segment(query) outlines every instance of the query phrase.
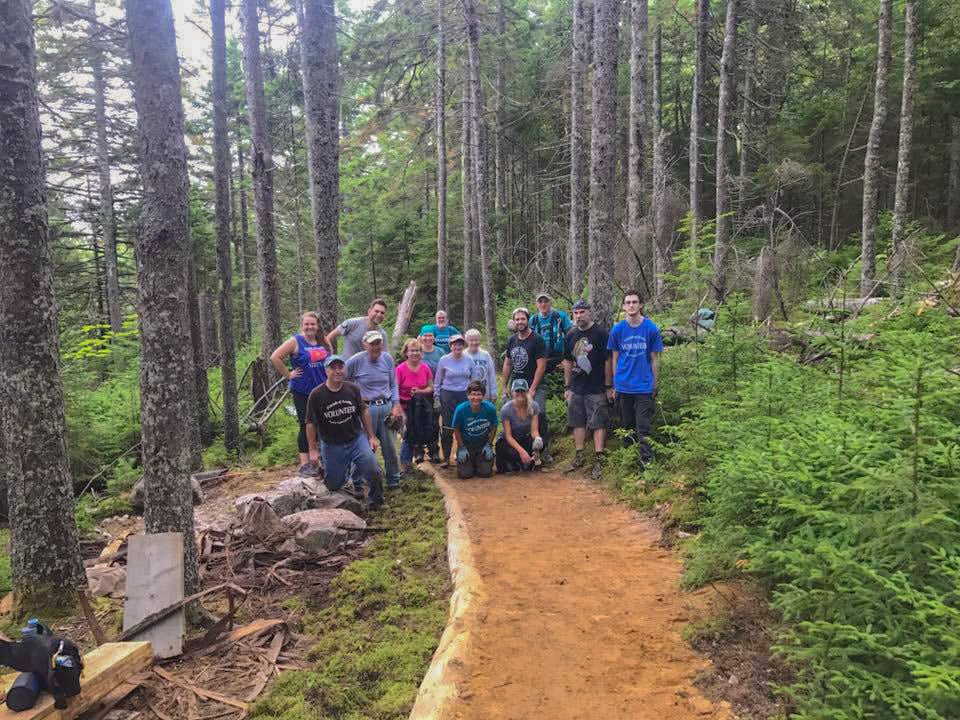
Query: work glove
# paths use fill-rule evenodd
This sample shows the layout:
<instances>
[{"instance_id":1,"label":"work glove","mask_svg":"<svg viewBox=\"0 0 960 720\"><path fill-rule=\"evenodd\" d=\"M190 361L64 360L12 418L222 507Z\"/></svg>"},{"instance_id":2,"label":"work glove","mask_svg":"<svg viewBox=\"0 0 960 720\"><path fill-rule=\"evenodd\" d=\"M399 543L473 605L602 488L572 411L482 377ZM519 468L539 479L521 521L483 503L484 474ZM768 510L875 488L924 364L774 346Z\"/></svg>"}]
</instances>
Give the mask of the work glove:
<instances>
[{"instance_id":1,"label":"work glove","mask_svg":"<svg viewBox=\"0 0 960 720\"><path fill-rule=\"evenodd\" d=\"M464 463L468 461L469 455L467 448L459 448L457 452L456 457L458 463Z\"/></svg>"},{"instance_id":2,"label":"work glove","mask_svg":"<svg viewBox=\"0 0 960 720\"><path fill-rule=\"evenodd\" d=\"M542 437L538 436L538 437L534 438L532 444L532 449L535 451L539 451L543 450L544 444Z\"/></svg>"},{"instance_id":3,"label":"work glove","mask_svg":"<svg viewBox=\"0 0 960 720\"><path fill-rule=\"evenodd\" d=\"M492 447L487 443L482 450L482 457L487 461L492 461L494 458L494 452Z\"/></svg>"}]
</instances>

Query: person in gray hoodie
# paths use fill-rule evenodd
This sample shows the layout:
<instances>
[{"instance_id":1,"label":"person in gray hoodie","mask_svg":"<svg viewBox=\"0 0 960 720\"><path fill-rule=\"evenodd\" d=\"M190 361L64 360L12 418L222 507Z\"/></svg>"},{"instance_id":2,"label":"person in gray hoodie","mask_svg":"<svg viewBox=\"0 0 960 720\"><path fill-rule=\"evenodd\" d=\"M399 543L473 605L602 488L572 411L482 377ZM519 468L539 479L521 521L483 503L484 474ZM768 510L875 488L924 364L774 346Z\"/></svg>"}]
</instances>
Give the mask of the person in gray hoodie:
<instances>
[{"instance_id":1,"label":"person in gray hoodie","mask_svg":"<svg viewBox=\"0 0 960 720\"><path fill-rule=\"evenodd\" d=\"M481 335L479 329L471 328L465 333L466 345L465 355L473 360L479 371L478 379L485 383L486 390L485 399L489 400L495 404L498 398L497 393L497 377L495 364L489 352L480 347Z\"/></svg>"}]
</instances>

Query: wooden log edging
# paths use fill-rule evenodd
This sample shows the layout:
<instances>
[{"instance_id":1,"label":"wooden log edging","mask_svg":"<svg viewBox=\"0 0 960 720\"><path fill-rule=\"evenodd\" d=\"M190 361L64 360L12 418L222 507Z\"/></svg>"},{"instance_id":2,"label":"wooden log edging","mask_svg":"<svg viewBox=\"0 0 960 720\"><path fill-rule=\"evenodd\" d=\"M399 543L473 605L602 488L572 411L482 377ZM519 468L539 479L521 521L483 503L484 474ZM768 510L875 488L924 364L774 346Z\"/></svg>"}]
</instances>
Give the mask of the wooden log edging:
<instances>
[{"instance_id":1,"label":"wooden log edging","mask_svg":"<svg viewBox=\"0 0 960 720\"><path fill-rule=\"evenodd\" d=\"M443 495L447 517L447 544L448 564L454 588L451 596L447 623L429 667L421 683L409 720L440 720L448 714L453 703L459 697L465 658L477 625L476 619L485 600L485 588L475 565L472 548L463 511L453 488L430 463L423 463L418 467L433 478L434 482Z\"/></svg>"}]
</instances>

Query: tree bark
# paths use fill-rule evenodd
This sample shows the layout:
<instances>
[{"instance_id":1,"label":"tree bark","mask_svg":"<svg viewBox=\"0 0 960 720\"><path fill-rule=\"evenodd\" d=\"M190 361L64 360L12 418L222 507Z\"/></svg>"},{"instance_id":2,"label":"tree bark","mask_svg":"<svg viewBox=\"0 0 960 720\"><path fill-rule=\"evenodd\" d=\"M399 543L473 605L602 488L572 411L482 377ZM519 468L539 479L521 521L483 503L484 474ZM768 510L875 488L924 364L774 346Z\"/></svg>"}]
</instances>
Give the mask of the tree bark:
<instances>
[{"instance_id":1,"label":"tree bark","mask_svg":"<svg viewBox=\"0 0 960 720\"><path fill-rule=\"evenodd\" d=\"M731 216L732 206L732 180L730 170L731 140L735 140L734 115L736 92L735 80L737 65L736 49L738 25L739 0L727 0L726 17L721 64L721 78L718 103L716 165L716 238L713 262L713 293L716 300L721 303L727 295L727 259L732 241L733 220Z\"/></svg>"},{"instance_id":2,"label":"tree bark","mask_svg":"<svg viewBox=\"0 0 960 720\"><path fill-rule=\"evenodd\" d=\"M437 284L436 308L449 311L448 241L447 230L447 186L446 107L446 25L444 0L437 0L437 26L436 73L434 93L434 106L435 136L437 156Z\"/></svg>"},{"instance_id":3,"label":"tree bark","mask_svg":"<svg viewBox=\"0 0 960 720\"><path fill-rule=\"evenodd\" d=\"M0 251L0 400L3 404L1 425L4 473L9 483L11 575L18 606L26 610L32 603L72 605L74 589L85 580L79 552L72 487L65 437L64 403L59 354L59 335L54 294L52 249L49 237L44 163L42 151L32 10L30 0L9 0L0 4L0 143ZM42 392L38 392L38 378L42 378Z\"/></svg>"},{"instance_id":4,"label":"tree bark","mask_svg":"<svg viewBox=\"0 0 960 720\"><path fill-rule=\"evenodd\" d=\"M251 131L251 150L257 237L257 265L259 278L262 324L262 354L267 358L281 341L279 296L274 221L274 202L272 144L269 134L261 57L257 0L242 0L244 65L248 118Z\"/></svg>"},{"instance_id":5,"label":"tree bark","mask_svg":"<svg viewBox=\"0 0 960 720\"><path fill-rule=\"evenodd\" d=\"M467 32L470 99L470 150L472 171L471 175L474 201L477 207L476 218L476 229L479 242L483 313L489 351L493 357L499 357L499 347L496 317L496 300L493 273L494 250L489 225L486 198L486 154L482 143L484 135L480 115L483 103L480 69L479 42L479 26L474 0L461 0Z\"/></svg>"},{"instance_id":6,"label":"tree bark","mask_svg":"<svg viewBox=\"0 0 960 720\"><path fill-rule=\"evenodd\" d=\"M187 260L187 314L192 352L191 356L192 362L193 392L190 398L190 412L193 420L191 437L190 466L191 470L202 470L202 450L212 442L212 432L209 415L208 398L209 392L207 371L208 363L207 350L210 346L210 342L205 342L204 315L201 311L201 299L199 294L195 272L195 259L191 248Z\"/></svg>"},{"instance_id":7,"label":"tree bark","mask_svg":"<svg viewBox=\"0 0 960 720\"><path fill-rule=\"evenodd\" d=\"M219 283L219 330L224 426L224 447L235 453L240 451L241 441L239 425L236 360L236 346L233 318L233 286L231 258L229 177L231 163L227 111L227 78L225 12L225 0L211 0L210 9L212 32L212 83L214 123L214 165L217 250L217 267Z\"/></svg>"},{"instance_id":8,"label":"tree bark","mask_svg":"<svg viewBox=\"0 0 960 720\"><path fill-rule=\"evenodd\" d=\"M960 115L951 115L949 119L951 138L949 160L949 170L947 200L947 230L954 232L960 229ZM957 251L960 253L960 246Z\"/></svg>"},{"instance_id":9,"label":"tree bark","mask_svg":"<svg viewBox=\"0 0 960 720\"><path fill-rule=\"evenodd\" d=\"M238 121L236 133L237 141L238 178L239 196L240 232L238 255L242 288L241 296L242 300L242 319L243 323L242 336L244 342L249 342L252 338L251 270L249 260L249 217L245 170L245 162L241 137L240 124Z\"/></svg>"},{"instance_id":10,"label":"tree bark","mask_svg":"<svg viewBox=\"0 0 960 720\"><path fill-rule=\"evenodd\" d=\"M891 257L892 287L893 294L899 295L902 290L906 261L909 254L906 241L911 181L911 159L913 140L913 117L914 95L916 88L916 63L917 15L916 0L905 0L905 32L903 81L894 212L892 236L893 253Z\"/></svg>"},{"instance_id":11,"label":"tree bark","mask_svg":"<svg viewBox=\"0 0 960 720\"><path fill-rule=\"evenodd\" d=\"M757 0L750 0L751 23L752 33L748 39L744 68L743 91L740 119L740 146L738 192L737 210L740 217L746 213L747 195L750 172L750 154L753 141L754 72L757 56L757 45L759 34L760 18Z\"/></svg>"},{"instance_id":12,"label":"tree bark","mask_svg":"<svg viewBox=\"0 0 960 720\"><path fill-rule=\"evenodd\" d=\"M317 310L322 328L333 328L337 322L337 287L339 248L339 178L338 91L339 81L335 7L333 0L302 0L301 55L312 209L318 270L317 295Z\"/></svg>"},{"instance_id":13,"label":"tree bark","mask_svg":"<svg viewBox=\"0 0 960 720\"><path fill-rule=\"evenodd\" d=\"M194 593L199 583L193 525L193 505L190 479L191 413L191 394L183 390L192 386L193 353L187 315L188 261L191 251L188 233L188 176L179 66L172 10L169 0L126 0L126 13L138 131L144 196L141 225L137 243L141 361L141 431L145 494L145 532L182 532L185 557L185 591Z\"/></svg>"},{"instance_id":14,"label":"tree bark","mask_svg":"<svg viewBox=\"0 0 960 720\"><path fill-rule=\"evenodd\" d=\"M120 332L123 320L120 305L120 295L116 241L116 229L113 212L113 193L111 176L105 101L106 93L106 86L103 69L103 52L99 37L102 31L95 23L97 17L96 0L90 0L89 6L93 80L94 84L94 103L96 126L96 139L100 202L100 220L103 239L106 275L107 308L110 325L113 332Z\"/></svg>"},{"instance_id":15,"label":"tree bark","mask_svg":"<svg viewBox=\"0 0 960 720\"><path fill-rule=\"evenodd\" d=\"M669 175L666 158L668 146L668 139L662 125L662 26L658 22L654 44L653 98L654 109L653 116L653 193L652 197L653 237L654 307L664 308L669 301L666 276L673 271L673 239L674 231L667 205L667 194Z\"/></svg>"},{"instance_id":16,"label":"tree bark","mask_svg":"<svg viewBox=\"0 0 960 720\"><path fill-rule=\"evenodd\" d=\"M589 0L573 0L573 53L571 71L571 92L570 199L569 240L570 288L572 297L579 297L583 290L585 277L585 254L587 235L588 190L585 182L587 174L587 144L588 122L585 95L585 87L590 59L590 34L591 14Z\"/></svg>"},{"instance_id":17,"label":"tree bark","mask_svg":"<svg viewBox=\"0 0 960 720\"><path fill-rule=\"evenodd\" d=\"M639 245L641 223L644 210L645 170L645 143L648 132L647 103L647 56L648 0L631 0L630 98L628 131L629 137L627 182L627 232L630 243L635 247ZM652 243L639 248L646 271L652 258Z\"/></svg>"},{"instance_id":18,"label":"tree bark","mask_svg":"<svg viewBox=\"0 0 960 720\"><path fill-rule=\"evenodd\" d=\"M494 145L495 183L494 212L496 241L494 258L502 258L505 252L506 236L505 232L507 223L506 168L504 133L504 114L505 78L504 64L506 25L503 4L503 0L497 0L497 52L495 78L495 114Z\"/></svg>"},{"instance_id":19,"label":"tree bark","mask_svg":"<svg viewBox=\"0 0 960 720\"><path fill-rule=\"evenodd\" d=\"M475 273L473 253L473 237L476 221L474 212L475 206L473 201L471 143L470 118L470 94L469 77L465 77L463 86L461 147L461 174L463 218L463 324L466 329L471 326L476 316L474 305L474 289Z\"/></svg>"},{"instance_id":20,"label":"tree bark","mask_svg":"<svg viewBox=\"0 0 960 720\"><path fill-rule=\"evenodd\" d=\"M689 168L690 204L691 221L690 226L691 238L695 258L703 219L702 202L702 173L700 164L704 130L704 112L706 76L708 70L707 55L707 38L709 30L710 0L696 0L696 24L694 84L690 116Z\"/></svg>"},{"instance_id":21,"label":"tree bark","mask_svg":"<svg viewBox=\"0 0 960 720\"><path fill-rule=\"evenodd\" d=\"M887 114L887 83L891 58L892 12L892 0L880 0L880 12L878 24L878 44L874 99L874 112L868 139L864 164L862 218L861 278L860 287L862 297L869 297L875 290L876 254L876 239L880 176L880 147L883 129Z\"/></svg>"},{"instance_id":22,"label":"tree bark","mask_svg":"<svg viewBox=\"0 0 960 720\"><path fill-rule=\"evenodd\" d=\"M593 86L592 118L589 241L589 278L590 298L597 321L601 326L609 326L615 314L613 303L614 255L614 237L617 229L614 220L614 195L616 128L616 83L618 59L618 28L620 0L594 0L594 23Z\"/></svg>"}]
</instances>

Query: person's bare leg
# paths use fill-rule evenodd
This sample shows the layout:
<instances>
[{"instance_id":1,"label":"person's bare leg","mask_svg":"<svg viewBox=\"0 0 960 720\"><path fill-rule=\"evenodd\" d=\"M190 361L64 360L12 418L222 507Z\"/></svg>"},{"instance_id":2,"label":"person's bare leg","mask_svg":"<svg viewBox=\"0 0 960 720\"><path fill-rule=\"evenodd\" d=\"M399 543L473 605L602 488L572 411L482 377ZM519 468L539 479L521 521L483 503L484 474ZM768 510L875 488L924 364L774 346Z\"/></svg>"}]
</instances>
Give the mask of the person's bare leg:
<instances>
[{"instance_id":1,"label":"person's bare leg","mask_svg":"<svg viewBox=\"0 0 960 720\"><path fill-rule=\"evenodd\" d=\"M575 447L577 451L581 451L584 449L587 429L584 427L573 427L573 435L575 442Z\"/></svg>"},{"instance_id":2,"label":"person's bare leg","mask_svg":"<svg viewBox=\"0 0 960 720\"><path fill-rule=\"evenodd\" d=\"M601 428L593 431L593 438L595 450L596 453L601 453L605 450L606 432L606 428Z\"/></svg>"}]
</instances>

